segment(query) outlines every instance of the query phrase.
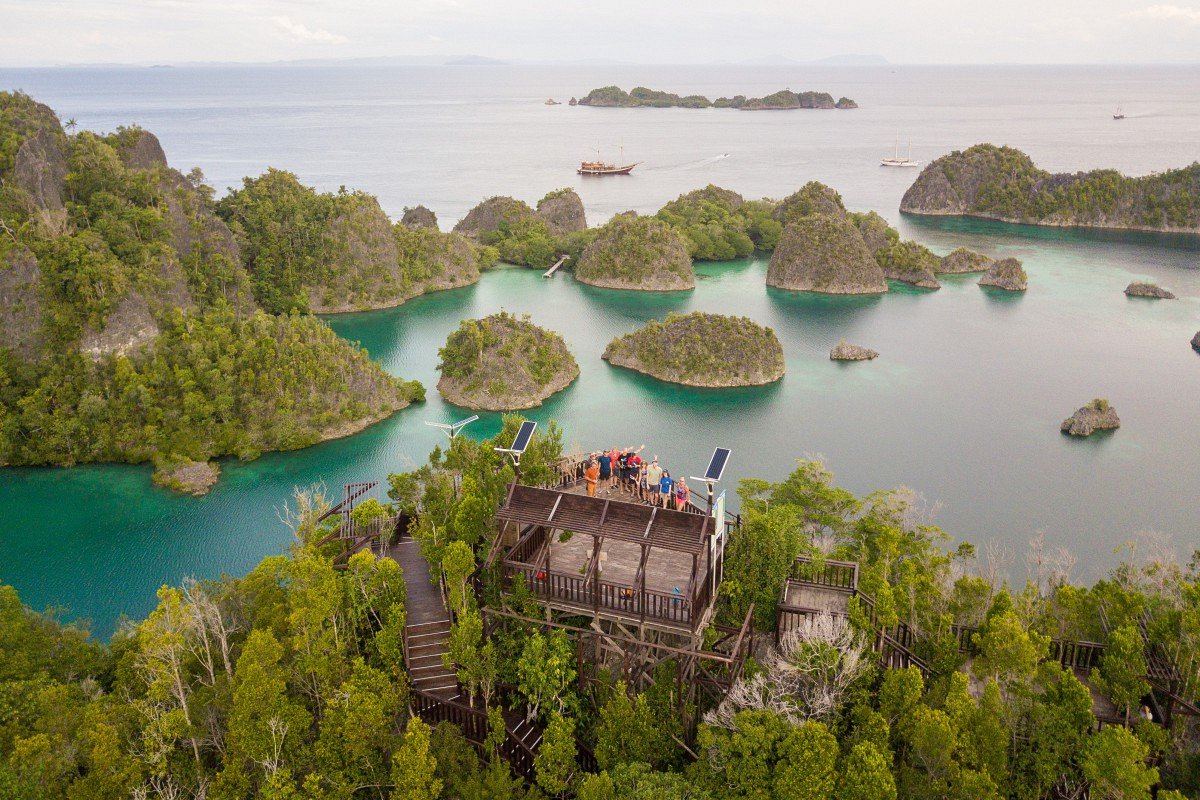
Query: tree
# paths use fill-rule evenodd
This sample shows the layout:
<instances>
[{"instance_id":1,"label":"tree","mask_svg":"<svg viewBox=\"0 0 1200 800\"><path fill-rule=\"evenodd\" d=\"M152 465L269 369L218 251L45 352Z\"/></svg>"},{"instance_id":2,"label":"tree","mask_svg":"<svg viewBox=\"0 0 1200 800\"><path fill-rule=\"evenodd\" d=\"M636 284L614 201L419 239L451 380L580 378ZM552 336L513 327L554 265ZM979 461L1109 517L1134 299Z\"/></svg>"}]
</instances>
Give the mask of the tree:
<instances>
[{"instance_id":1,"label":"tree","mask_svg":"<svg viewBox=\"0 0 1200 800\"><path fill-rule=\"evenodd\" d=\"M890 669L885 672L879 691L879 709L891 726L907 716L920 703L924 690L924 682L920 670L913 666L902 669Z\"/></svg>"},{"instance_id":2,"label":"tree","mask_svg":"<svg viewBox=\"0 0 1200 800\"><path fill-rule=\"evenodd\" d=\"M1152 787L1158 783L1159 777L1157 768L1147 766L1146 761L1150 750L1125 727L1108 726L1089 739L1084 748L1080 767L1091 788L1091 796L1097 800L1150 800Z\"/></svg>"},{"instance_id":3,"label":"tree","mask_svg":"<svg viewBox=\"0 0 1200 800\"><path fill-rule=\"evenodd\" d=\"M568 691L576 676L573 651L565 630L557 629L546 634L534 633L526 642L517 665L519 691L528 704L528 717L531 721L548 706L561 714L569 705Z\"/></svg>"},{"instance_id":4,"label":"tree","mask_svg":"<svg viewBox=\"0 0 1200 800\"><path fill-rule=\"evenodd\" d=\"M774 789L776 798L791 800L830 800L835 789L837 775L838 741L825 725L819 722L808 722L792 730L779 747L779 759L775 767Z\"/></svg>"},{"instance_id":5,"label":"tree","mask_svg":"<svg viewBox=\"0 0 1200 800\"><path fill-rule=\"evenodd\" d=\"M1107 645L1097 667L1092 671L1091 680L1094 687L1109 697L1125 714L1125 724L1129 724L1133 710L1150 690L1150 686L1143 678L1147 671L1143 642L1139 631L1132 626L1121 626L1111 631Z\"/></svg>"},{"instance_id":6,"label":"tree","mask_svg":"<svg viewBox=\"0 0 1200 800\"><path fill-rule=\"evenodd\" d=\"M866 741L855 745L843 760L839 768L839 779L834 797L838 800L896 800L897 792L888 757L873 745Z\"/></svg>"},{"instance_id":7,"label":"tree","mask_svg":"<svg viewBox=\"0 0 1200 800\"><path fill-rule=\"evenodd\" d=\"M576 769L575 721L558 713L554 713L544 731L542 740L534 762L537 785L550 796L562 796L568 791L574 782Z\"/></svg>"},{"instance_id":8,"label":"tree","mask_svg":"<svg viewBox=\"0 0 1200 800\"><path fill-rule=\"evenodd\" d=\"M643 693L630 698L625 684L619 681L614 688L611 696L600 709L599 720L596 726L596 743L595 754L601 769L611 769L617 765L640 762L655 765L663 763L675 749L667 734L657 725L647 698Z\"/></svg>"},{"instance_id":9,"label":"tree","mask_svg":"<svg viewBox=\"0 0 1200 800\"><path fill-rule=\"evenodd\" d=\"M1015 694L1027 693L1030 681L1036 672L1038 664L1047 654L1049 638L1032 631L1027 632L1014 611L1006 610L999 612L985 622L977 642L980 652L973 665L974 673L983 678L995 678L1006 701L1010 701Z\"/></svg>"},{"instance_id":10,"label":"tree","mask_svg":"<svg viewBox=\"0 0 1200 800\"><path fill-rule=\"evenodd\" d=\"M402 742L393 754L391 772L391 779L394 787L392 796L409 800L437 800L441 793L443 784L437 777L438 762L431 750L431 729L419 717L413 716L408 721Z\"/></svg>"}]
</instances>

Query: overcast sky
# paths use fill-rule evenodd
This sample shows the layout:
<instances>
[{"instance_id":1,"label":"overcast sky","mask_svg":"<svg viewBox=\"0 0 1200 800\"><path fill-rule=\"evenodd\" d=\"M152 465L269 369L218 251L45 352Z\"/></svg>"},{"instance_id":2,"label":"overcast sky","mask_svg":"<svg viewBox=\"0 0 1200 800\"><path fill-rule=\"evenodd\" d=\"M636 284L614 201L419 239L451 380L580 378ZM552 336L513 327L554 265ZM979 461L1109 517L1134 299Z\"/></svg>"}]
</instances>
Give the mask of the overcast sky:
<instances>
[{"instance_id":1,"label":"overcast sky","mask_svg":"<svg viewBox=\"0 0 1200 800\"><path fill-rule=\"evenodd\" d=\"M10 66L100 62L157 63L476 54L502 59L538 61L612 59L637 63L699 63L750 59L775 54L803 61L847 53L879 54L896 63L985 63L1200 62L1200 0L927 0L920 2L885 0L517 0L0 0L0 63Z\"/></svg>"}]
</instances>

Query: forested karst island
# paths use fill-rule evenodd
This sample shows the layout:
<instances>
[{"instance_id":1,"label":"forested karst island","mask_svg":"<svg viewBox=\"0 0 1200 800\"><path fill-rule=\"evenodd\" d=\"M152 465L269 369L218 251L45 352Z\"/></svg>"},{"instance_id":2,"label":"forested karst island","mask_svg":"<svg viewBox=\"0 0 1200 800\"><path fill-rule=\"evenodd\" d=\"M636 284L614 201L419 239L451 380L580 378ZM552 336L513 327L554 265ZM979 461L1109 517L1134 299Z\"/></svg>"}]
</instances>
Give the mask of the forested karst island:
<instances>
[{"instance_id":1,"label":"forested karst island","mask_svg":"<svg viewBox=\"0 0 1200 800\"><path fill-rule=\"evenodd\" d=\"M548 397L567 387L579 374L578 365L561 337L532 323L527 317L518 317L506 312L499 312L483 319L462 321L439 351L441 377L437 385L438 391L450 402L469 409L500 411L523 409L539 405Z\"/></svg>"},{"instance_id":2,"label":"forested karst island","mask_svg":"<svg viewBox=\"0 0 1200 800\"><path fill-rule=\"evenodd\" d=\"M1189 232L1200 232L1200 162L1181 168L1139 177L1127 177L1113 170L1053 174L1038 168L1027 154L1013 148L982 144L938 158L922 170L915 183L906 191L901 203L901 212L928 215L962 215L1026 224Z\"/></svg>"},{"instance_id":3,"label":"forested karst island","mask_svg":"<svg viewBox=\"0 0 1200 800\"><path fill-rule=\"evenodd\" d=\"M664 381L692 386L714 388L769 384L783 377L785 370L783 350L774 332L747 318L694 312L686 315L671 314L663 321L653 320L637 331L615 339L605 349L603 356L609 363L642 372Z\"/></svg>"},{"instance_id":4,"label":"forested karst island","mask_svg":"<svg viewBox=\"0 0 1200 800\"><path fill-rule=\"evenodd\" d=\"M339 238L316 221L347 226L358 210L374 211L373 201L354 195L316 197L284 173L271 173L264 179L284 186L277 196L295 204L318 203L329 212L304 229L307 247L270 247L270 225L289 225L284 216L271 221L254 199L239 197L246 218L263 222L262 228L226 224L197 170L185 175L169 167L158 141L147 131L127 127L105 137L88 131L67 133L52 110L22 93L0 93L0 385L0 464L70 464L101 461L154 462L158 482L186 491L203 492L212 483L214 467L195 468L220 455L253 458L264 451L296 448L354 432L424 397L422 386L389 377L360 349L336 336L323 322L309 315L280 313L305 306L311 256L331 249Z\"/></svg>"},{"instance_id":5,"label":"forested karst island","mask_svg":"<svg viewBox=\"0 0 1200 800\"><path fill-rule=\"evenodd\" d=\"M619 214L600 228L579 257L574 270L575 278L584 283L606 288L631 289L650 291L669 291L695 288L695 275L686 240L675 228L656 219L628 214Z\"/></svg>"},{"instance_id":6,"label":"forested karst island","mask_svg":"<svg viewBox=\"0 0 1200 800\"><path fill-rule=\"evenodd\" d=\"M836 100L829 93L812 91L794 92L789 89L784 89L766 96L748 98L742 94L732 97L721 97L713 101L702 95L681 95L639 86L627 92L614 84L592 90L577 101L578 105L597 107L648 108L730 108L742 110L844 109L853 109L859 106L846 96Z\"/></svg>"},{"instance_id":7,"label":"forested karst island","mask_svg":"<svg viewBox=\"0 0 1200 800\"><path fill-rule=\"evenodd\" d=\"M951 548L948 533L922 519L918 498L905 489L857 495L839 486L823 464L806 460L777 482L754 478L740 482L741 510L717 548L708 551L709 516L648 506L622 481L602 498L581 495L556 424L533 435L517 476L504 453L522 420L510 415L498 435L482 442L461 435L418 468L386 476L387 495L337 515L321 487L298 489L286 515L296 536L289 554L268 557L247 574L159 589L157 608L104 643L23 605L13 588L0 585L0 699L0 785L8 797L44 800L159 797L451 800L1057 800L1065 796L1135 800L1186 800L1200 794L1196 664L1200 662L1200 579L1197 568L1133 551L1093 586L1071 582L1068 563L1035 538L1029 548L1030 578L1022 585L1001 580L968 541Z\"/></svg>"}]
</instances>

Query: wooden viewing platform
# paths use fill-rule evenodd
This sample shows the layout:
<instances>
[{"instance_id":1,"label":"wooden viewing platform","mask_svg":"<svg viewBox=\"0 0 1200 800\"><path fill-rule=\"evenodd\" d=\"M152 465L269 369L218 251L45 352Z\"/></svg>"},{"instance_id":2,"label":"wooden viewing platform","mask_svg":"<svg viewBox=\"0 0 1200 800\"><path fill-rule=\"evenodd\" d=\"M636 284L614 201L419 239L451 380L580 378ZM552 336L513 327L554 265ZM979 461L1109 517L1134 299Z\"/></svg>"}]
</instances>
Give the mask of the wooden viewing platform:
<instances>
[{"instance_id":1,"label":"wooden viewing platform","mask_svg":"<svg viewBox=\"0 0 1200 800\"><path fill-rule=\"evenodd\" d=\"M539 599L554 609L662 628L695 632L710 619L722 569L725 535L714 535L717 527L709 516L652 507L642 503L513 484L496 517L504 525L488 562L498 559L506 582L520 575Z\"/></svg>"}]
</instances>

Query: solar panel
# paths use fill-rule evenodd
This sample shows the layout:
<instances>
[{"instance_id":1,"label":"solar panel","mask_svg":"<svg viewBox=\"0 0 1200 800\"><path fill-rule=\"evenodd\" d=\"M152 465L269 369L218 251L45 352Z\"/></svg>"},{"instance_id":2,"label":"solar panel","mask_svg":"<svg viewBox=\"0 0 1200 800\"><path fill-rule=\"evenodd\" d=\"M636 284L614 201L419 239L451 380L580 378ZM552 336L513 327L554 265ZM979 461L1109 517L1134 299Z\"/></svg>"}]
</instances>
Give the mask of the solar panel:
<instances>
[{"instance_id":1,"label":"solar panel","mask_svg":"<svg viewBox=\"0 0 1200 800\"><path fill-rule=\"evenodd\" d=\"M704 481L715 482L720 480L727 463L731 450L726 448L717 447L711 459L704 476Z\"/></svg>"},{"instance_id":2,"label":"solar panel","mask_svg":"<svg viewBox=\"0 0 1200 800\"><path fill-rule=\"evenodd\" d=\"M511 452L519 455L525 451L537 426L537 421L523 421L510 450Z\"/></svg>"}]
</instances>

